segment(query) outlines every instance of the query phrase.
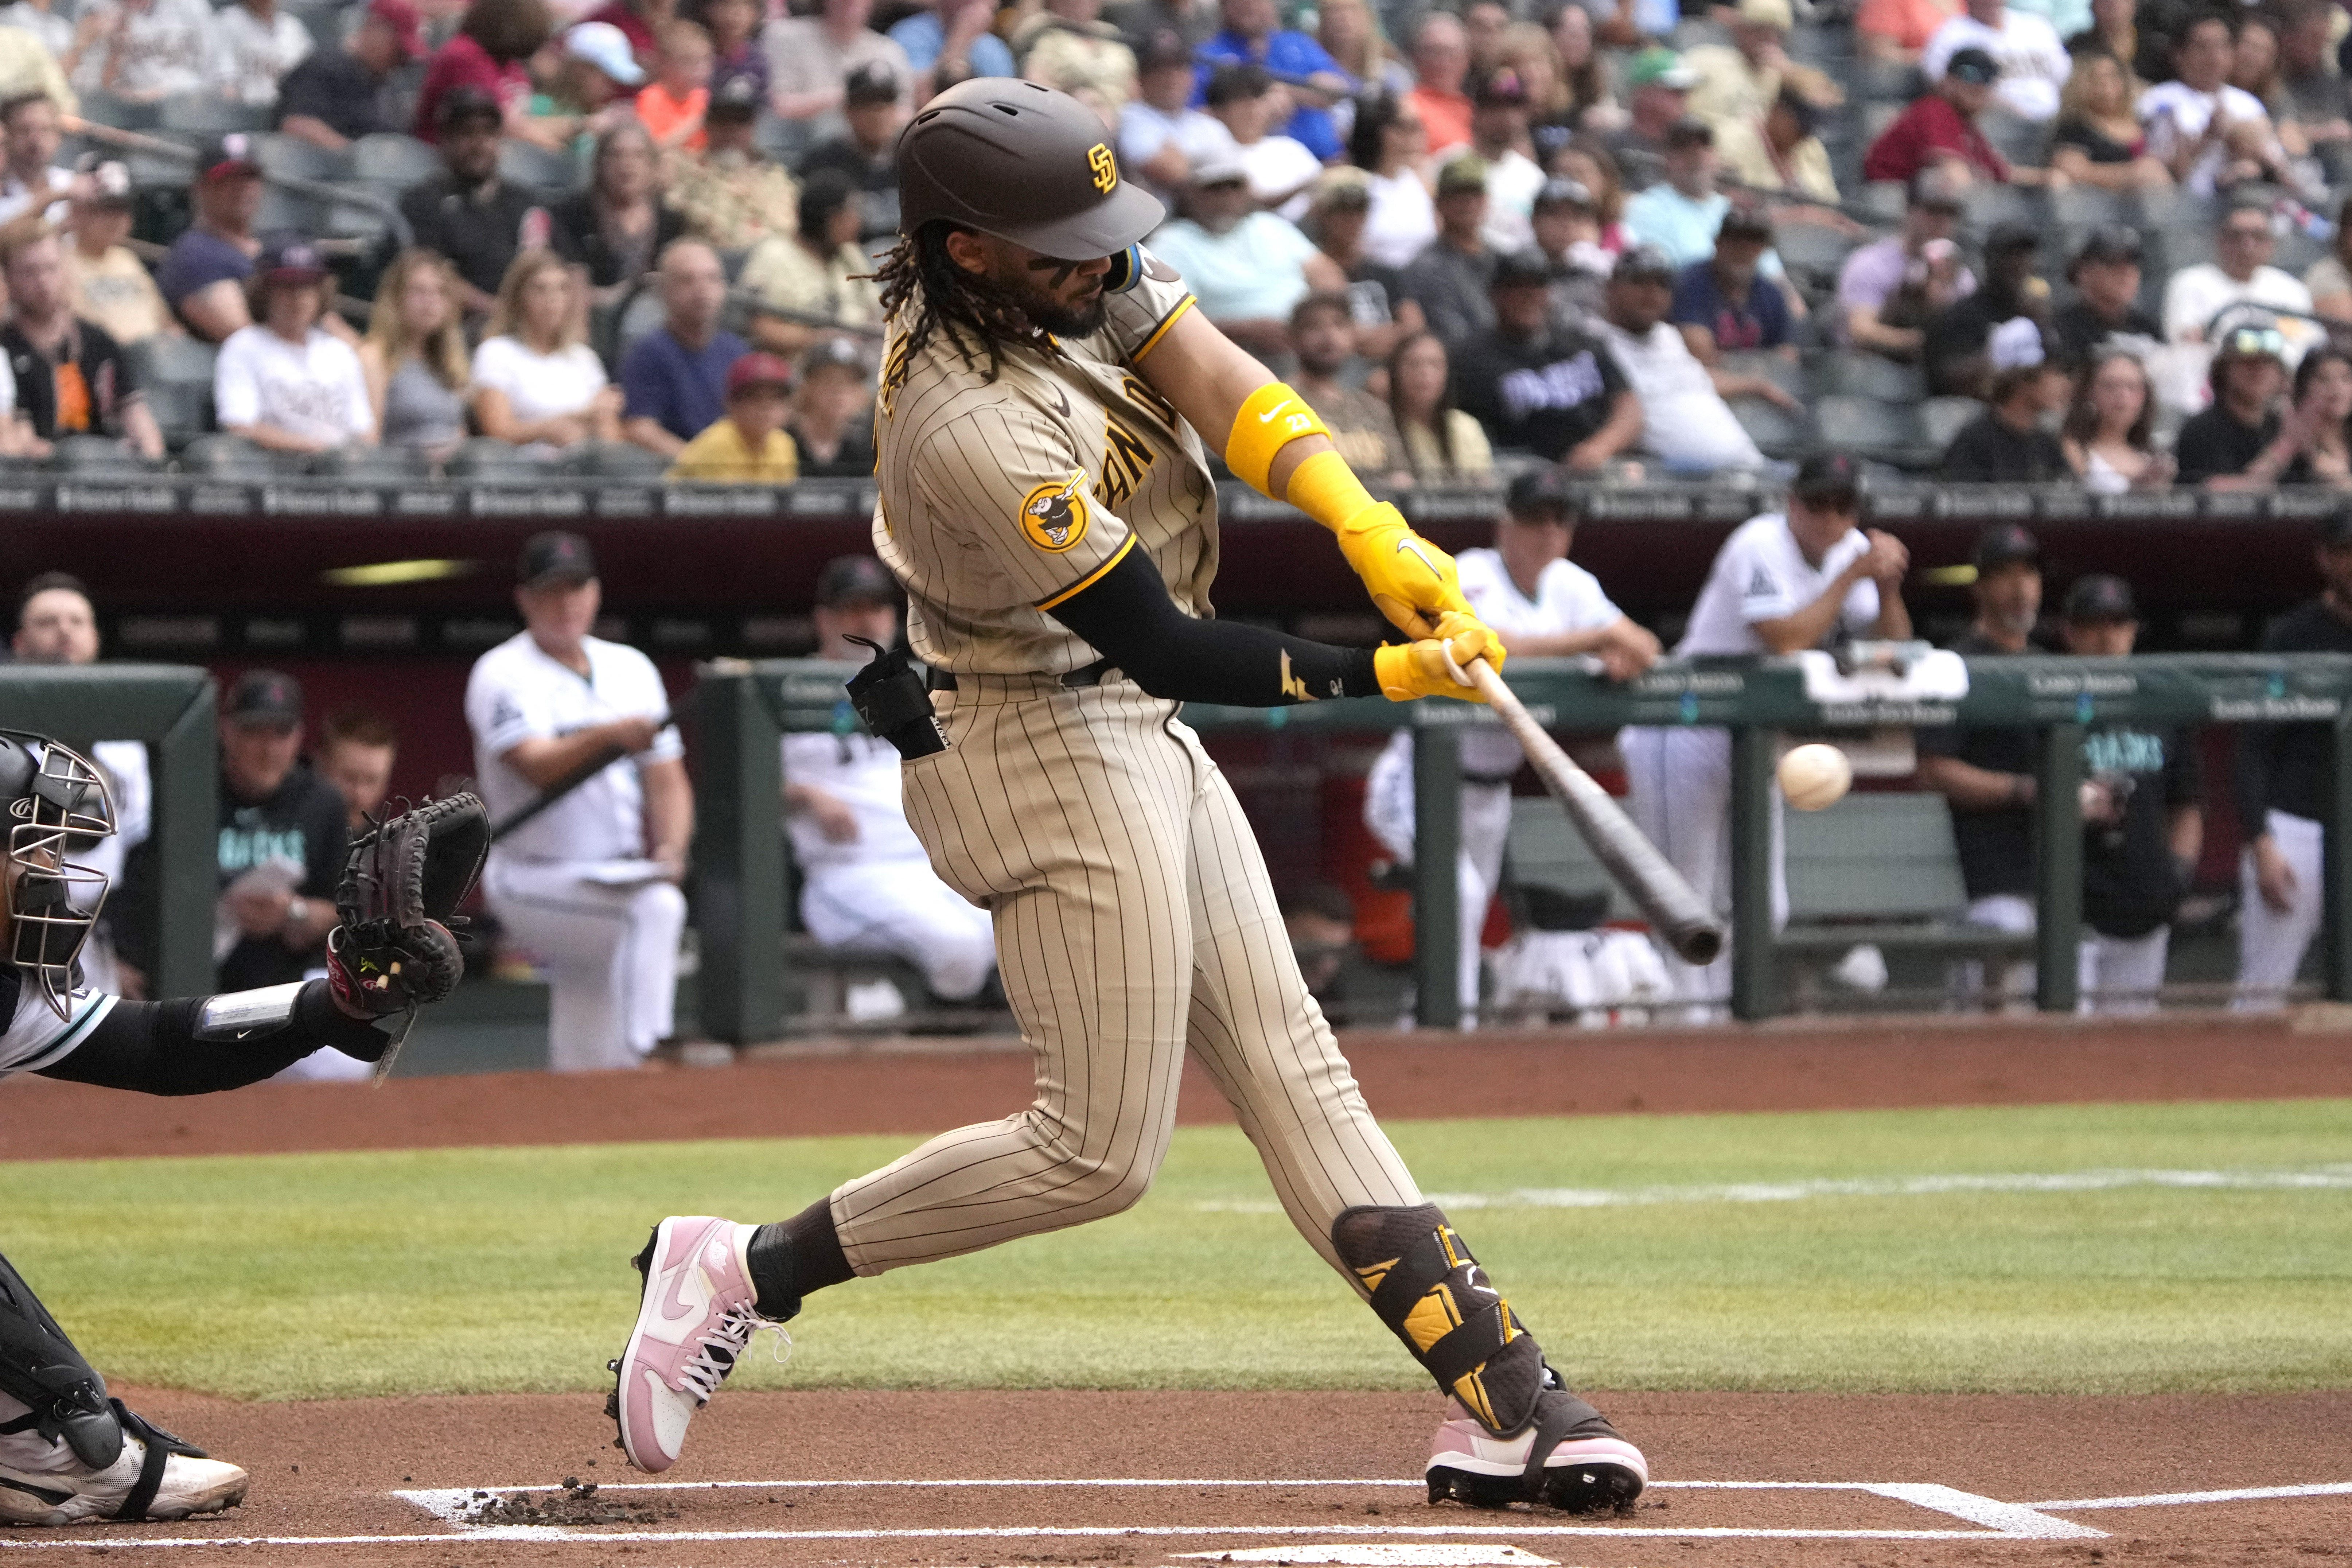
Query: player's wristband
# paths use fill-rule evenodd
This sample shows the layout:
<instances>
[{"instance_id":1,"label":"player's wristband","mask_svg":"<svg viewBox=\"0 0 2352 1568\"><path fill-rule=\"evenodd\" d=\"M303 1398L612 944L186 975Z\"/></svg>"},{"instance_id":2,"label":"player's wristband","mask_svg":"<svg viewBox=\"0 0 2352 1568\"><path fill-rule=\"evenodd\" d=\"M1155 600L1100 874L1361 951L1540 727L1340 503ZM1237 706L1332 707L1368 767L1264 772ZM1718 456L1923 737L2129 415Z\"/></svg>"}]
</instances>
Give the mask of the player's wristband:
<instances>
[{"instance_id":1,"label":"player's wristband","mask_svg":"<svg viewBox=\"0 0 2352 1568\"><path fill-rule=\"evenodd\" d=\"M1281 382L1270 382L1251 394L1238 411L1226 442L1225 461L1234 476L1274 500L1285 500L1269 489L1269 471L1278 452L1292 441L1310 436L1329 434L1328 426L1295 389Z\"/></svg>"},{"instance_id":2,"label":"player's wristband","mask_svg":"<svg viewBox=\"0 0 2352 1568\"><path fill-rule=\"evenodd\" d=\"M1335 534L1342 534L1378 505L1344 458L1336 450L1327 450L1308 456L1291 475L1285 499Z\"/></svg>"}]
</instances>

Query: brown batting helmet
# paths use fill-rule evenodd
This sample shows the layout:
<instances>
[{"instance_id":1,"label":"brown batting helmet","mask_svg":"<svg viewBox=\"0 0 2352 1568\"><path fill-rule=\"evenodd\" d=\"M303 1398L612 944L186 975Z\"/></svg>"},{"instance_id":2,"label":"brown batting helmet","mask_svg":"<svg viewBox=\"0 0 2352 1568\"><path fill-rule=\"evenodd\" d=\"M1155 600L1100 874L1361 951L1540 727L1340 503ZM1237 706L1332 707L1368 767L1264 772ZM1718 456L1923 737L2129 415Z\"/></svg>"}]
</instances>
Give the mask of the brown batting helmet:
<instances>
[{"instance_id":1,"label":"brown batting helmet","mask_svg":"<svg viewBox=\"0 0 2352 1568\"><path fill-rule=\"evenodd\" d=\"M898 153L901 229L911 236L930 221L944 221L1001 237L1060 260L1084 260L1123 253L1160 225L1166 214L1159 200L1122 178L1108 132L1097 114L1066 94L1037 84L1008 78L978 78L956 85L929 100L901 134Z\"/></svg>"}]
</instances>

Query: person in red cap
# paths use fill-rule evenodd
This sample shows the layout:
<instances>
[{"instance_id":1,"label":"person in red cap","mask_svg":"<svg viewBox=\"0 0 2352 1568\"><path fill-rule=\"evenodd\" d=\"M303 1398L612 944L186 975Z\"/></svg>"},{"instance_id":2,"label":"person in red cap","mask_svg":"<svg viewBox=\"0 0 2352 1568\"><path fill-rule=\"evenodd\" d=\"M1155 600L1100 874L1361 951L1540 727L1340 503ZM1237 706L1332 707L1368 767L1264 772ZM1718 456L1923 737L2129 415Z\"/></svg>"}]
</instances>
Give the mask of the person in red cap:
<instances>
[{"instance_id":1,"label":"person in red cap","mask_svg":"<svg viewBox=\"0 0 2352 1568\"><path fill-rule=\"evenodd\" d=\"M363 135L405 131L407 123L394 93L386 91L395 73L426 54L420 15L410 0L371 0L341 50L313 52L279 82L276 113L276 130L331 152L341 152Z\"/></svg>"},{"instance_id":2,"label":"person in red cap","mask_svg":"<svg viewBox=\"0 0 2352 1568\"><path fill-rule=\"evenodd\" d=\"M215 414L222 428L275 452L314 453L342 446L376 444L377 425L362 367L352 345L320 327L327 301L329 275L318 250L306 240L274 240L255 273L252 307L257 323L236 331L223 346L215 369Z\"/></svg>"},{"instance_id":3,"label":"person in red cap","mask_svg":"<svg viewBox=\"0 0 2352 1568\"><path fill-rule=\"evenodd\" d=\"M244 289L262 246L254 230L262 192L260 170L253 159L249 137L237 132L197 154L193 189L197 221L175 239L156 274L157 287L194 336L216 344L252 322Z\"/></svg>"},{"instance_id":4,"label":"person in red cap","mask_svg":"<svg viewBox=\"0 0 2352 1568\"><path fill-rule=\"evenodd\" d=\"M737 358L727 375L726 414L691 441L678 454L667 472L668 478L730 483L791 484L798 478L797 452L792 437L784 432L793 374L790 363L773 353L755 351Z\"/></svg>"}]
</instances>

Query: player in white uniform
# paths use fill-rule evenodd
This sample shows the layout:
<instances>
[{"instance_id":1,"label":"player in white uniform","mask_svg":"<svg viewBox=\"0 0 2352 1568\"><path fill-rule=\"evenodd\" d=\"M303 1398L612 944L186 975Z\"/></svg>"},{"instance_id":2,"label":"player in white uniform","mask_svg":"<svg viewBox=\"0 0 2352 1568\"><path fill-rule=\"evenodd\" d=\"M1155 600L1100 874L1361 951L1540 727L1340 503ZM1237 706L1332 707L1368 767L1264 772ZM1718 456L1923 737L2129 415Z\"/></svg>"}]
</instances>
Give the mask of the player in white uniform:
<instances>
[{"instance_id":1,"label":"player in white uniform","mask_svg":"<svg viewBox=\"0 0 2352 1568\"><path fill-rule=\"evenodd\" d=\"M633 1068L673 1029L677 951L687 912L680 882L694 824L691 794L664 685L651 660L636 649L590 636L602 599L588 542L572 533L536 534L523 548L516 595L527 629L481 655L469 677L464 708L475 742L478 786L494 825L558 791L558 797L493 846L482 880L488 907L548 973L551 989L550 1067L558 1072ZM587 768L595 770L568 790L563 786Z\"/></svg>"},{"instance_id":2,"label":"player in white uniform","mask_svg":"<svg viewBox=\"0 0 2352 1568\"><path fill-rule=\"evenodd\" d=\"M782 741L786 823L795 859L804 874L801 914L809 932L826 947L896 955L920 969L931 992L952 1002L971 999L982 990L995 964L992 917L940 881L907 820L901 794L901 755L888 742L855 730L840 733L795 733ZM896 585L874 557L847 556L830 562L819 579L814 615L823 658L863 662L871 651L848 639L855 637L887 648L897 641L898 627Z\"/></svg>"},{"instance_id":3,"label":"player in white uniform","mask_svg":"<svg viewBox=\"0 0 2352 1568\"><path fill-rule=\"evenodd\" d=\"M1846 637L1907 638L1912 627L1899 592L1909 557L1901 542L1882 531L1857 529L1858 475L1851 457L1834 452L1808 458L1791 485L1786 512L1764 513L1737 528L1717 552L1675 657L1784 654L1827 646ZM1634 822L1688 880L1698 896L1727 910L1730 892L1730 736L1725 729L1635 726L1621 731ZM1712 964L1693 967L1667 952L1664 963L1679 997L1706 1009L1728 997L1731 959L1728 946ZM1775 926L1786 921L1787 904L1777 785L1774 794L1772 903Z\"/></svg>"},{"instance_id":4,"label":"player in white uniform","mask_svg":"<svg viewBox=\"0 0 2352 1568\"><path fill-rule=\"evenodd\" d=\"M1573 497L1559 469L1548 468L1519 475L1511 487L1494 549L1471 549L1455 556L1462 590L1475 615L1496 631L1513 657L1597 656L1612 679L1629 679L1656 661L1659 640L1611 603L1596 577L1565 559L1574 541ZM1461 729L1461 841L1457 863L1461 951L1460 986L1464 1027L1475 1026L1480 993L1480 935L1489 904L1497 891L1511 816L1511 779L1525 759L1517 742L1500 725L1478 724ZM1401 728L1370 770L1363 810L1368 828L1401 864L1414 859L1414 805L1412 731Z\"/></svg>"}]
</instances>

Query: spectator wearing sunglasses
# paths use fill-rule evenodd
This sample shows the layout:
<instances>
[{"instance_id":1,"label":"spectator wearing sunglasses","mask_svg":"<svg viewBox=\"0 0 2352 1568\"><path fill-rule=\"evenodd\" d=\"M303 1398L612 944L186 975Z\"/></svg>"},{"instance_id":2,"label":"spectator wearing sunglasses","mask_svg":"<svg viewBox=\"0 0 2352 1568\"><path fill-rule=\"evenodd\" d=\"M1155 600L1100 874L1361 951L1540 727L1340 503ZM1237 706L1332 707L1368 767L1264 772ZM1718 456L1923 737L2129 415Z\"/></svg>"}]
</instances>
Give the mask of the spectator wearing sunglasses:
<instances>
[{"instance_id":1,"label":"spectator wearing sunglasses","mask_svg":"<svg viewBox=\"0 0 2352 1568\"><path fill-rule=\"evenodd\" d=\"M2276 245L2271 215L2266 204L2248 202L2234 205L2223 214L2217 232L2214 260L2177 269L2166 285L2161 315L2167 341L2194 348L2206 344L2209 330L2245 321L2243 313L2220 314L2230 306L2243 304L2267 311L2299 314L2312 310L2310 289L2290 274L2271 264ZM2196 384L2205 368L2197 353L2177 355L2186 381L2159 389L2172 401L2193 410L2203 405L2202 388ZM2317 336L2315 324L2293 319L2276 324L2284 342L2288 367Z\"/></svg>"},{"instance_id":2,"label":"spectator wearing sunglasses","mask_svg":"<svg viewBox=\"0 0 2352 1568\"><path fill-rule=\"evenodd\" d=\"M2296 453L2280 449L2281 417L2276 405L2286 383L2284 337L2275 326L2242 325L2227 331L2216 347L2210 368L2212 405L2183 424L2174 446L2180 483L2225 489L2266 488L2275 483Z\"/></svg>"}]
</instances>

